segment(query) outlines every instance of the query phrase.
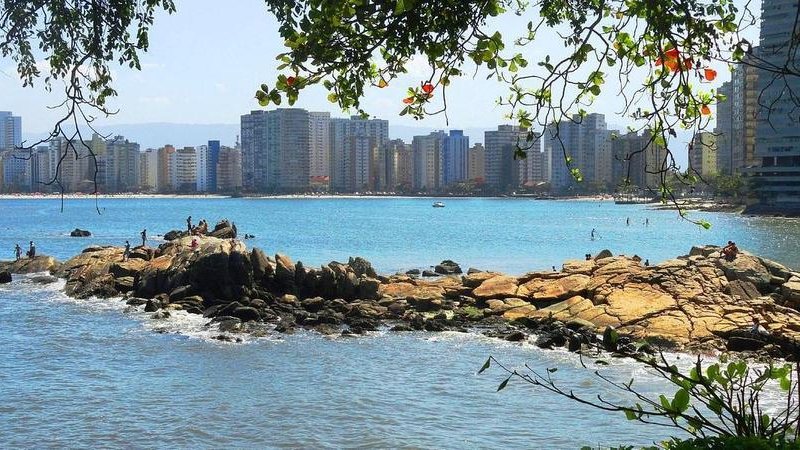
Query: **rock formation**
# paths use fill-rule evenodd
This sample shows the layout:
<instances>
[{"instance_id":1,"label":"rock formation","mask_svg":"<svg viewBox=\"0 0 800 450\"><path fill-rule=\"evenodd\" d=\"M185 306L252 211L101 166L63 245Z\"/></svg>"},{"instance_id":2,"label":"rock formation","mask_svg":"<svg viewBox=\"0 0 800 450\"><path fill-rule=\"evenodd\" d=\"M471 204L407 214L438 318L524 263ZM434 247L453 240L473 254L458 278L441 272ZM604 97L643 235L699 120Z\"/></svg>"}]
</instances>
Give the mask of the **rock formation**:
<instances>
[{"instance_id":1,"label":"rock formation","mask_svg":"<svg viewBox=\"0 0 800 450\"><path fill-rule=\"evenodd\" d=\"M800 274L777 263L743 252L731 261L720 257L719 247L693 247L688 254L647 268L638 257L612 256L609 251L594 259L564 262L561 271L533 272L520 276L474 271L462 276L448 275L429 280L401 274L388 277L379 276L368 262L360 257L312 268L281 254L269 256L259 249L248 250L242 242L231 238L180 236L156 248L138 248L123 263L121 247L90 247L61 265L46 257L0 264L0 271L33 272L50 270L66 280L66 294L82 298L124 295L130 304L145 305L146 311L184 310L205 316L226 330L247 330L251 323L271 323L277 331L289 332L298 325L324 332L362 333L386 324L396 330L426 330L430 331L478 329L509 340L523 340L528 333L538 334L537 344L543 347L564 346L576 350L610 328L628 340L644 339L692 350L757 350L775 355L796 357L800 331ZM749 332L756 317L769 335ZM214 229L234 231L229 224ZM192 249L191 240L197 238L199 245Z\"/></svg>"}]
</instances>

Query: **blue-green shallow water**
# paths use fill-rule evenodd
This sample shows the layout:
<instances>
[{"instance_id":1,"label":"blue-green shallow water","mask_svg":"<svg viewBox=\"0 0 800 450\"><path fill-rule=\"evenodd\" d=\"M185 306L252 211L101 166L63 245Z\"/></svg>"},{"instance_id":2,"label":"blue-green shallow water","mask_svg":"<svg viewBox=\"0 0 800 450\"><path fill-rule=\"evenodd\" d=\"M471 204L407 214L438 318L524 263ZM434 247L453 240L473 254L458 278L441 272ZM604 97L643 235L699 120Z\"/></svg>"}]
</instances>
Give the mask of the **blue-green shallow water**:
<instances>
[{"instance_id":1,"label":"blue-green shallow water","mask_svg":"<svg viewBox=\"0 0 800 450\"><path fill-rule=\"evenodd\" d=\"M514 382L501 393L494 392L503 375L496 368L480 376L475 373L490 353L514 366L561 367L556 375L581 391L606 393L597 380L581 369L575 356L458 333L375 334L357 339L330 339L309 333L228 344L212 341L201 317L179 313L160 323L116 300L71 300L61 293L62 284L40 287L20 278L0 290L0 447L161 448L362 447L487 448L578 448L584 445L648 444L666 437L668 430L633 425L620 414L598 413ZM0 201L0 246L11 254L14 242L35 238L40 251L65 259L90 243L114 243L135 238L143 225L158 233L181 226L187 214L212 220L222 216L235 220L240 231L258 235L255 244L271 251L280 250L313 265L354 254L366 256L383 272L427 265L448 257L467 265L518 273L555 264L602 248L649 257L654 262L684 253L695 243L735 240L741 247L798 267L798 222L700 213L715 225L709 232L675 219L675 213L647 211L641 207L589 202L545 202L510 200L448 200L445 209L434 209L423 199L246 200L101 200L102 216L93 212L94 201L68 201L64 214L58 212L58 202L38 200ZM616 360L608 370L622 382L635 376L644 391L673 392L630 363ZM69 238L66 233L74 227L88 228L96 235L88 239ZM592 243L588 237L593 226L602 238Z\"/></svg>"},{"instance_id":2,"label":"blue-green shallow water","mask_svg":"<svg viewBox=\"0 0 800 450\"><path fill-rule=\"evenodd\" d=\"M247 244L260 247L269 253L284 252L308 265L317 265L357 255L369 259L378 271L386 273L437 264L444 259L453 259L463 266L517 273L550 267L606 248L615 253L637 254L653 263L687 253L693 244L723 244L732 239L743 249L800 268L800 220L744 217L730 214L692 213L691 218L709 220L714 225L708 231L679 218L674 211L651 211L640 205L615 205L611 202L573 201L541 201L525 199L446 199L446 208L431 208L432 199L343 198L327 199L99 199L100 214L96 213L94 200L66 200L64 213L59 213L59 200L0 200L0 259L13 257L13 245L18 242L25 249L28 240L35 239L39 252L65 259L77 253L90 243L123 245L125 238L138 246L140 229L146 228L152 237L175 228L184 229L187 215L192 215L195 223L204 217L212 223L224 216L236 223L240 234L249 233L257 236ZM67 233L76 227L93 231L91 238L70 238ZM597 240L589 239L592 228L596 229Z\"/></svg>"}]
</instances>

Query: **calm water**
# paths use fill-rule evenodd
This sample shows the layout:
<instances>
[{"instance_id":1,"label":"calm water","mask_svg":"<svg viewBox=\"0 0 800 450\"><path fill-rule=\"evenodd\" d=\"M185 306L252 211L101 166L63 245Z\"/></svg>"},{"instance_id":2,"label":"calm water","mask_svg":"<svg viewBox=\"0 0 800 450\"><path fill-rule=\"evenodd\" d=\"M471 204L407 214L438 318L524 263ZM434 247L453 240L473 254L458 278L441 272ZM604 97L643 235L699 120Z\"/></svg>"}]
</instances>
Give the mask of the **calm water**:
<instances>
[{"instance_id":1,"label":"calm water","mask_svg":"<svg viewBox=\"0 0 800 450\"><path fill-rule=\"evenodd\" d=\"M622 414L607 414L580 407L516 382L500 393L494 392L503 375L496 368L480 376L475 373L490 353L513 366L559 367L558 377L582 392L605 392L605 388L581 367L573 355L455 333L376 334L356 339L331 339L308 333L229 344L212 341L201 317L177 314L166 322L157 322L115 300L72 300L61 294L62 283L41 288L20 277L0 290L0 447L222 448L284 447L577 448L583 445L650 444L668 432L629 423ZM36 239L39 251L65 259L90 243L134 242L143 226L154 235L182 225L187 214L212 220L223 216L235 221L241 233L257 234L254 244L270 251L282 251L313 265L358 254L371 260L380 272L428 266L448 257L469 266L519 273L606 248L618 253L637 253L655 262L684 253L695 243L718 243L733 239L744 248L798 267L800 222L746 218L717 214L702 215L715 225L710 232L676 219L675 213L647 211L641 207L589 202L543 202L520 200L446 200L447 208L433 209L427 199L251 200L158 200L100 200L101 216L94 212L94 201L68 201L62 214L57 201L0 200L0 247L12 255L13 243ZM615 361L609 371L621 381L636 377L645 392L673 392L629 362ZM93 231L93 238L77 239L65 235L76 226ZM588 237L592 227L602 237L593 243Z\"/></svg>"}]
</instances>

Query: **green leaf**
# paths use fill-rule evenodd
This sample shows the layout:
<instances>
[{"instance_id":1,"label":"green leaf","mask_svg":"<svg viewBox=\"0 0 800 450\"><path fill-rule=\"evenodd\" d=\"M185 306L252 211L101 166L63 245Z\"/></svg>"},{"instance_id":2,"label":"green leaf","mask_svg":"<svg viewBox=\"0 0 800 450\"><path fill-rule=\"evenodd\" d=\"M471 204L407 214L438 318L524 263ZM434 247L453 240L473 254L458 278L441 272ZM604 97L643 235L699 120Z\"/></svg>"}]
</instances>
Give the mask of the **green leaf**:
<instances>
[{"instance_id":1,"label":"green leaf","mask_svg":"<svg viewBox=\"0 0 800 450\"><path fill-rule=\"evenodd\" d=\"M672 401L672 408L677 411L682 413L687 410L690 400L689 394L686 389L679 389L676 393Z\"/></svg>"},{"instance_id":2,"label":"green leaf","mask_svg":"<svg viewBox=\"0 0 800 450\"><path fill-rule=\"evenodd\" d=\"M780 386L782 390L787 391L789 390L791 386L791 382L789 378L785 377L784 377L780 379Z\"/></svg>"},{"instance_id":3,"label":"green leaf","mask_svg":"<svg viewBox=\"0 0 800 450\"><path fill-rule=\"evenodd\" d=\"M332 92L333 93L329 93L327 97L328 101L332 103L336 103L338 100L338 96L337 94Z\"/></svg>"},{"instance_id":4,"label":"green leaf","mask_svg":"<svg viewBox=\"0 0 800 450\"><path fill-rule=\"evenodd\" d=\"M511 376L510 376L506 379L498 386L497 391L498 392L504 389L507 385L511 378Z\"/></svg>"},{"instance_id":5,"label":"green leaf","mask_svg":"<svg viewBox=\"0 0 800 450\"><path fill-rule=\"evenodd\" d=\"M630 410L624 410L627 420L635 420L637 419L637 415L634 411Z\"/></svg>"},{"instance_id":6,"label":"green leaf","mask_svg":"<svg viewBox=\"0 0 800 450\"><path fill-rule=\"evenodd\" d=\"M486 360L486 361L483 365L478 372L478 374L482 373L483 372L490 367L490 358Z\"/></svg>"},{"instance_id":7,"label":"green leaf","mask_svg":"<svg viewBox=\"0 0 800 450\"><path fill-rule=\"evenodd\" d=\"M548 368L547 371L551 373L554 373L559 369L554 367L555 368Z\"/></svg>"},{"instance_id":8,"label":"green leaf","mask_svg":"<svg viewBox=\"0 0 800 450\"><path fill-rule=\"evenodd\" d=\"M722 404L719 400L715 399L711 399L708 404L708 408L713 412L718 415L721 414L722 408Z\"/></svg>"},{"instance_id":9,"label":"green leaf","mask_svg":"<svg viewBox=\"0 0 800 450\"><path fill-rule=\"evenodd\" d=\"M711 228L711 223L705 220L700 220L699 222L698 220L698 225L707 230Z\"/></svg>"},{"instance_id":10,"label":"green leaf","mask_svg":"<svg viewBox=\"0 0 800 450\"><path fill-rule=\"evenodd\" d=\"M660 402L663 409L668 410L668 411L672 409L670 401L667 399L665 395L661 394L659 397Z\"/></svg>"}]
</instances>

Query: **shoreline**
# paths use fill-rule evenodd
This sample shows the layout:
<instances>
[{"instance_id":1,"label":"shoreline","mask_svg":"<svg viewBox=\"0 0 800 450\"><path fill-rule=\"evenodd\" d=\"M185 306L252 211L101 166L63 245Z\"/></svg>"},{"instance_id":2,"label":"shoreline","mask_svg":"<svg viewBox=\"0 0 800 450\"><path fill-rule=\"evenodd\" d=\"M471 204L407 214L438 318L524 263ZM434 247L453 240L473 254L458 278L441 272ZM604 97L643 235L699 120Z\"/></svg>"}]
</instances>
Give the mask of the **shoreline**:
<instances>
[{"instance_id":1,"label":"shoreline","mask_svg":"<svg viewBox=\"0 0 800 450\"><path fill-rule=\"evenodd\" d=\"M539 348L566 348L576 353L597 342L611 329L625 337L622 345L603 343L610 352L631 353L629 344L642 339L665 348L697 353L739 351L790 359L800 357L800 274L779 264L744 252L731 260L721 258L719 246L693 247L688 254L648 267L635 257L613 256L607 249L590 260L565 261L560 270L532 272L519 276L472 270L464 275L456 262L444 261L434 269L439 278L422 278L415 273L378 275L367 260L352 256L347 263L332 262L319 268L306 267L285 255L266 256L259 248L248 249L228 223L222 221L209 236L189 236L182 232L157 248L136 247L124 262L122 247L92 246L62 264L44 255L15 262L0 262L0 269L15 273L49 272L66 280L65 294L78 299L118 297L158 319L169 317L171 311L180 310L205 318L220 340L236 341L240 333L266 335L289 333L296 329L309 329L325 335L351 336L386 328L392 331L474 332L511 341L525 340L532 333ZM754 334L749 331L752 318L758 318L769 334Z\"/></svg>"}]
</instances>

